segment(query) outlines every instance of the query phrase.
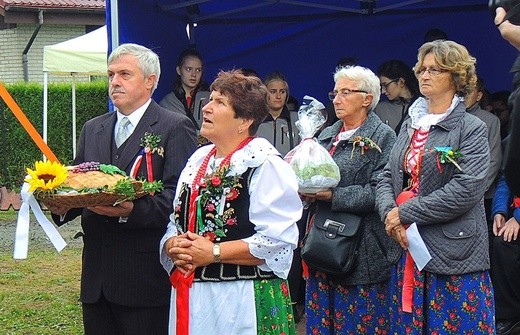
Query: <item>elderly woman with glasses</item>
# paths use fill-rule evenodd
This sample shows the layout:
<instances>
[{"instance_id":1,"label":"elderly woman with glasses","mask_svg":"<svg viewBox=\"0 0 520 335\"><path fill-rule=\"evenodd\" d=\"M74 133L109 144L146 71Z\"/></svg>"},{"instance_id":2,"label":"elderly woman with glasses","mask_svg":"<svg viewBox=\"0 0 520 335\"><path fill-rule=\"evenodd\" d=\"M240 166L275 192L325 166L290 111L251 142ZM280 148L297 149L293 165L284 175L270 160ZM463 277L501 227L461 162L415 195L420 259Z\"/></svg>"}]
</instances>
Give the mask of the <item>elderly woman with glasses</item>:
<instances>
[{"instance_id":1,"label":"elderly woman with glasses","mask_svg":"<svg viewBox=\"0 0 520 335\"><path fill-rule=\"evenodd\" d=\"M404 123L381 179L377 187L377 205L380 215L384 218L387 234L400 244L404 251L394 279L398 287L399 313L393 323L397 328L392 333L405 334L494 334L494 299L489 273L488 240L483 198L486 187L486 174L489 164L489 151L486 126L480 119L466 112L464 98L476 85L475 58L470 55L465 47L452 41L433 41L420 46L415 70L423 98L418 98L409 108L409 118ZM425 242L421 254L427 257L421 261L417 253L409 253L409 247L416 245L417 239Z\"/></svg>"},{"instance_id":2,"label":"elderly woman with glasses","mask_svg":"<svg viewBox=\"0 0 520 335\"><path fill-rule=\"evenodd\" d=\"M333 102L338 121L321 132L317 139L319 143L329 151L340 170L341 176L339 184L334 188L312 194L301 194L306 201L311 202L308 227L313 224L315 209L320 208L353 213L363 217L362 224L361 240L354 267L350 272L343 275L329 275L310 267L306 276L306 296L307 334L376 334L389 328L391 294L389 283L393 267L399 256L399 245L385 234L384 226L375 210L376 187L378 178L386 163L395 139L395 132L380 120L372 111L380 99L380 81L371 70L358 66L337 68L334 78L335 82L334 91L329 93L329 97Z\"/></svg>"}]
</instances>

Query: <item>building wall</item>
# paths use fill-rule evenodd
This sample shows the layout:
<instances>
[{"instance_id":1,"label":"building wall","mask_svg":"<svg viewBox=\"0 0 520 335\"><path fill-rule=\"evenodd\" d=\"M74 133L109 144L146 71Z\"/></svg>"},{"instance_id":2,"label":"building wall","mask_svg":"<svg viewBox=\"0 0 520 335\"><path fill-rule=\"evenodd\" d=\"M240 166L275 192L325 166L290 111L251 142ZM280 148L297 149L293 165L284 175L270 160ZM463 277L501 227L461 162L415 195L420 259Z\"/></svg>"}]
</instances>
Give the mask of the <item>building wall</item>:
<instances>
[{"instance_id":1,"label":"building wall","mask_svg":"<svg viewBox=\"0 0 520 335\"><path fill-rule=\"evenodd\" d=\"M16 28L6 29L0 30L0 81L4 83L10 83L23 82L24 80L22 57L23 52L36 28L35 24L18 24ZM43 83L43 47L65 41L81 35L85 34L85 25L44 25L41 28L33 42L27 54L28 64L28 81ZM70 77L62 76L49 75L49 82L53 82L70 81ZM88 76L76 76L77 81L83 81L88 80Z\"/></svg>"}]
</instances>

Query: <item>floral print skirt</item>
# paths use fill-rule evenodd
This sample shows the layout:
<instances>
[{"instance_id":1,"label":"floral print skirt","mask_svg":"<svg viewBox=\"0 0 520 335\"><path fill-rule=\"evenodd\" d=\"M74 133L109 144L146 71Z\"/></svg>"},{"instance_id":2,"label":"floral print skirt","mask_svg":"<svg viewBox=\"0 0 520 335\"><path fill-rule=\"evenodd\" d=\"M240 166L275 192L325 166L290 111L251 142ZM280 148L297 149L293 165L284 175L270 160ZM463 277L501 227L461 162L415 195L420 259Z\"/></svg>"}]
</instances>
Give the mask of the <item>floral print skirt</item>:
<instances>
[{"instance_id":1,"label":"floral print skirt","mask_svg":"<svg viewBox=\"0 0 520 335\"><path fill-rule=\"evenodd\" d=\"M488 271L478 272L459 275L439 275L424 271L419 272L414 265L414 284L412 313L404 313L399 306L397 314L391 315L393 327L391 334L400 335L404 334L425 335L495 334L494 305L493 289ZM391 285L398 286L398 293L394 298L400 307L401 301L402 284L406 254L404 254L399 263L391 279Z\"/></svg>"},{"instance_id":2,"label":"floral print skirt","mask_svg":"<svg viewBox=\"0 0 520 335\"><path fill-rule=\"evenodd\" d=\"M295 326L288 285L286 280L280 279L272 279L270 280L257 280L254 285L256 310L257 328L257 334L262 335L296 335Z\"/></svg>"},{"instance_id":3,"label":"floral print skirt","mask_svg":"<svg viewBox=\"0 0 520 335\"><path fill-rule=\"evenodd\" d=\"M379 334L390 334L389 330L391 326L391 316L397 314L397 308L396 299L392 299L397 293L394 288L389 285L389 281L373 284L353 286L338 284L319 273L315 276L311 275L306 281L306 333L310 335L341 334L368 334L372 335Z\"/></svg>"}]
</instances>

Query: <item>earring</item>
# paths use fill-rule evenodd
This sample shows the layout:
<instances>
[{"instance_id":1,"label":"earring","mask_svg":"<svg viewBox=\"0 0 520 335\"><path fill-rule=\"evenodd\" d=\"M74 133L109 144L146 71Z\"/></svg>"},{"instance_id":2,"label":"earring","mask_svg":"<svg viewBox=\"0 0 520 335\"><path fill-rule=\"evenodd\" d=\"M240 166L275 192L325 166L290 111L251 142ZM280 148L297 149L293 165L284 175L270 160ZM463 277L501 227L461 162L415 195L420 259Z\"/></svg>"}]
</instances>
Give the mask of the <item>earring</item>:
<instances>
[{"instance_id":1,"label":"earring","mask_svg":"<svg viewBox=\"0 0 520 335\"><path fill-rule=\"evenodd\" d=\"M243 129L241 128L240 129L239 127L238 132L240 135L243 131Z\"/></svg>"}]
</instances>

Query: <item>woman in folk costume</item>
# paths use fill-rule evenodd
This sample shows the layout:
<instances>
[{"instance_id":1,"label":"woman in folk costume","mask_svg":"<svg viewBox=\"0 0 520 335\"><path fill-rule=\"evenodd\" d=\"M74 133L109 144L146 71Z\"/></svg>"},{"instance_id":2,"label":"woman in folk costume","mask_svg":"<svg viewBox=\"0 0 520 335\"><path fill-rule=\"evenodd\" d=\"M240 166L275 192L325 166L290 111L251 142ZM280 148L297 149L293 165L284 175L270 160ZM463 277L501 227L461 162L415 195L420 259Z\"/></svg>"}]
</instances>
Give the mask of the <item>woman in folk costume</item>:
<instances>
[{"instance_id":1,"label":"woman in folk costume","mask_svg":"<svg viewBox=\"0 0 520 335\"><path fill-rule=\"evenodd\" d=\"M204 118L200 133L213 143L198 149L189 160L179 179L171 221L161 243L161 261L166 270L171 273L172 293L170 332L177 335L220 334L254 335L259 334L294 334L295 330L288 288L286 280L298 239L296 221L300 218L302 209L296 178L291 168L279 155L277 151L266 139L253 137L259 125L268 113L266 88L257 77L247 77L235 71L221 72L211 86L210 102L203 108Z\"/></svg>"},{"instance_id":2,"label":"woman in folk costume","mask_svg":"<svg viewBox=\"0 0 520 335\"><path fill-rule=\"evenodd\" d=\"M486 187L486 174L489 164L489 152L486 126L480 119L466 112L463 98L476 86L475 60L463 46L452 41L433 41L421 46L418 53L418 61L414 69L419 81L420 91L424 96L417 99L409 108L409 118L405 120L377 188L377 204L381 217L385 219L386 232L405 249L394 278L399 290L398 298L400 306L394 325L396 334L494 334L494 302L489 270L488 240L483 198ZM409 243L408 234L416 228L431 258L420 270L408 251Z\"/></svg>"}]
</instances>

